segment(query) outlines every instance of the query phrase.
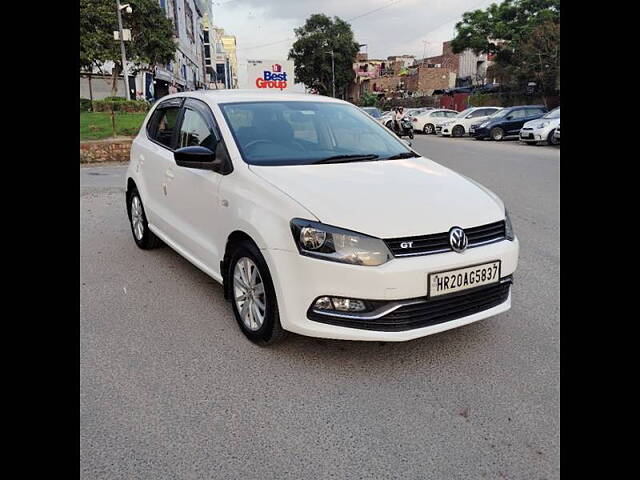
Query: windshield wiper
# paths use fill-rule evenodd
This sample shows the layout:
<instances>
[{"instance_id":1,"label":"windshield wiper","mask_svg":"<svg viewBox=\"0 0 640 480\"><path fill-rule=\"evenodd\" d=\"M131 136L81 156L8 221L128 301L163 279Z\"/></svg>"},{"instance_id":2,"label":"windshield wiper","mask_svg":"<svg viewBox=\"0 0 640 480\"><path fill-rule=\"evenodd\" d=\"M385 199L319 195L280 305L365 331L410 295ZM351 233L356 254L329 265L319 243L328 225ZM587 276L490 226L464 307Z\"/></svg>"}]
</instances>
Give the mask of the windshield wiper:
<instances>
[{"instance_id":1,"label":"windshield wiper","mask_svg":"<svg viewBox=\"0 0 640 480\"><path fill-rule=\"evenodd\" d=\"M350 154L346 155L337 155L317 160L311 163L317 164L326 163L343 163L360 161L364 161L376 159L380 156L379 155L373 154Z\"/></svg>"},{"instance_id":2,"label":"windshield wiper","mask_svg":"<svg viewBox=\"0 0 640 480\"><path fill-rule=\"evenodd\" d=\"M413 152L404 152L388 157L384 158L384 160L401 159L421 156Z\"/></svg>"}]
</instances>

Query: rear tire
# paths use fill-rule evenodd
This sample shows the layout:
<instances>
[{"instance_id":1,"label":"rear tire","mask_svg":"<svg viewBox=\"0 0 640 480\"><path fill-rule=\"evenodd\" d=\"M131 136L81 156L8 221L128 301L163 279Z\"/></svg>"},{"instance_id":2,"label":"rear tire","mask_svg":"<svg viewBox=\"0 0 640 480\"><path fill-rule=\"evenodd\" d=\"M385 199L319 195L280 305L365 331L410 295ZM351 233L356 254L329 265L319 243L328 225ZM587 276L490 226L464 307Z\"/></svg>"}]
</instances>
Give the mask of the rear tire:
<instances>
[{"instance_id":1,"label":"rear tire","mask_svg":"<svg viewBox=\"0 0 640 480\"><path fill-rule=\"evenodd\" d=\"M500 141L504 139L504 130L499 127L495 127L491 129L490 135L493 141Z\"/></svg>"},{"instance_id":2,"label":"rear tire","mask_svg":"<svg viewBox=\"0 0 640 480\"><path fill-rule=\"evenodd\" d=\"M244 241L233 248L229 256L228 269L225 280L228 284L234 315L242 332L250 341L263 346L274 344L284 338L285 332L280 325L278 305L271 276L266 261L254 243L249 241Z\"/></svg>"},{"instance_id":3,"label":"rear tire","mask_svg":"<svg viewBox=\"0 0 640 480\"><path fill-rule=\"evenodd\" d=\"M452 137L461 137L463 136L465 132L464 127L460 125L455 125L457 126L453 127L451 134Z\"/></svg>"},{"instance_id":4,"label":"rear tire","mask_svg":"<svg viewBox=\"0 0 640 480\"><path fill-rule=\"evenodd\" d=\"M135 187L128 193L128 201L127 208L133 237L136 244L139 248L146 250L156 248L164 243L149 229L145 211L138 191Z\"/></svg>"},{"instance_id":5,"label":"rear tire","mask_svg":"<svg viewBox=\"0 0 640 480\"><path fill-rule=\"evenodd\" d=\"M425 124L423 128L423 133L426 134L432 134L435 132L435 128L433 124Z\"/></svg>"}]
</instances>

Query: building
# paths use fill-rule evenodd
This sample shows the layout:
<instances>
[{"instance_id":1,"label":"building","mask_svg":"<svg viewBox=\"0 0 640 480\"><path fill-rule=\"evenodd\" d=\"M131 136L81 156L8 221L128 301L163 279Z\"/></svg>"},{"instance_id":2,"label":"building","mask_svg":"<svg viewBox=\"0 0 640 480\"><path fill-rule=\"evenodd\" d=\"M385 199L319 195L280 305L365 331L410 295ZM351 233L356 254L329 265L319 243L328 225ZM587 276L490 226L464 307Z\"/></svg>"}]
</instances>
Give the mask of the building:
<instances>
[{"instance_id":1,"label":"building","mask_svg":"<svg viewBox=\"0 0 640 480\"><path fill-rule=\"evenodd\" d=\"M410 55L390 56L385 60L373 59L369 60L365 54L359 53L354 64L355 79L348 92L348 99L353 102L359 102L364 93L367 92L387 98L429 95L435 90L455 87L455 74L449 67L416 64L415 57Z\"/></svg>"},{"instance_id":2,"label":"building","mask_svg":"<svg viewBox=\"0 0 640 480\"><path fill-rule=\"evenodd\" d=\"M491 62L489 57L484 54L477 55L468 49L458 54L453 53L450 41L443 42L443 51L441 55L416 60L414 56L408 55L389 56L386 60L368 59L366 53L358 53L353 68L356 76L354 82L350 87L348 93L348 99L353 102L359 102L363 94L367 92L382 96L387 98L432 95L434 91L449 89L459 86L482 85L486 83L487 68Z\"/></svg>"},{"instance_id":3,"label":"building","mask_svg":"<svg viewBox=\"0 0 640 480\"><path fill-rule=\"evenodd\" d=\"M487 69L491 61L486 54L476 55L471 49L467 49L462 52L457 54L453 53L450 40L442 44L443 54L436 56L419 59L416 63L430 67L437 67L448 68L456 74L456 86L485 85Z\"/></svg>"},{"instance_id":4,"label":"building","mask_svg":"<svg viewBox=\"0 0 640 480\"><path fill-rule=\"evenodd\" d=\"M139 94L151 101L175 91L196 90L205 88L237 88L237 73L236 40L234 36L225 34L224 30L210 26L211 2L206 3L202 0L158 0L159 5L173 24L177 50L173 60L163 65L155 65L152 71L142 71L129 77L130 98L137 98ZM102 67L91 72L84 72L80 77L80 97L85 98L100 99L111 95L111 73L113 69L113 62L106 62ZM125 96L122 77L119 78L117 96Z\"/></svg>"},{"instance_id":5,"label":"building","mask_svg":"<svg viewBox=\"0 0 640 480\"><path fill-rule=\"evenodd\" d=\"M159 98L171 92L172 85L177 91L194 90L204 87L205 81L203 68L204 62L202 21L205 11L202 0L159 0L160 7L164 10L168 18L172 20L174 27L174 38L176 42L177 49L174 60L164 65L156 65L154 73L146 72L144 82L144 91L147 97ZM153 88L151 91L151 83L153 83Z\"/></svg>"}]
</instances>

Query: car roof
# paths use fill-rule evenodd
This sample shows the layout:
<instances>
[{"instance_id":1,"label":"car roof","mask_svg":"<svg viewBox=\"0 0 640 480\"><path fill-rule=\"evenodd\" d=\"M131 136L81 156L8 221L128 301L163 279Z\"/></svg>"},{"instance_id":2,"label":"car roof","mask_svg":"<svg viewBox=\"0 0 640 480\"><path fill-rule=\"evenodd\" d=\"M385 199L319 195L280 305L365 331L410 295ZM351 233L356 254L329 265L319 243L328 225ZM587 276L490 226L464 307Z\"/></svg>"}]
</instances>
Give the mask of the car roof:
<instances>
[{"instance_id":1,"label":"car roof","mask_svg":"<svg viewBox=\"0 0 640 480\"><path fill-rule=\"evenodd\" d=\"M519 106L503 107L506 109L525 108L525 107L532 108L547 108L543 105L517 105Z\"/></svg>"},{"instance_id":2,"label":"car roof","mask_svg":"<svg viewBox=\"0 0 640 480\"><path fill-rule=\"evenodd\" d=\"M339 99L315 94L265 91L254 89L225 89L223 90L203 90L180 92L162 97L158 101L164 101L171 98L182 97L188 97L200 99L209 103L221 104L226 103L244 102L277 101L305 101L352 104Z\"/></svg>"}]
</instances>

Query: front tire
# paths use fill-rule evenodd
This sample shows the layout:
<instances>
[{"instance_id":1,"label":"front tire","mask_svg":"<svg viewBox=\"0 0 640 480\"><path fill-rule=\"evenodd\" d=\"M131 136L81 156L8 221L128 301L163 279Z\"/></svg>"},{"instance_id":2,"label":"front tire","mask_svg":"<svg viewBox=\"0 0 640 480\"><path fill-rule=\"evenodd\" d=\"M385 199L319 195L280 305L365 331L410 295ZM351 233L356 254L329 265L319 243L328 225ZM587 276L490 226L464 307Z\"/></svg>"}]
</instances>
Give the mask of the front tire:
<instances>
[{"instance_id":1,"label":"front tire","mask_svg":"<svg viewBox=\"0 0 640 480\"><path fill-rule=\"evenodd\" d=\"M408 135L410 139L414 139L414 135L413 130L410 130Z\"/></svg>"},{"instance_id":2,"label":"front tire","mask_svg":"<svg viewBox=\"0 0 640 480\"><path fill-rule=\"evenodd\" d=\"M268 345L276 342L283 338L284 332L280 324L278 307L274 287L268 267L264 258L257 247L251 241L245 241L238 245L231 254L229 260L229 268L226 281L230 282L231 301L235 317L241 330L250 341L260 345Z\"/></svg>"},{"instance_id":3,"label":"front tire","mask_svg":"<svg viewBox=\"0 0 640 480\"><path fill-rule=\"evenodd\" d=\"M500 141L504 139L504 130L499 127L495 127L491 129L490 135L493 141Z\"/></svg>"},{"instance_id":4,"label":"front tire","mask_svg":"<svg viewBox=\"0 0 640 480\"><path fill-rule=\"evenodd\" d=\"M460 125L456 125L455 128L454 126L451 133L452 137L461 137L463 136L465 132L464 127Z\"/></svg>"},{"instance_id":5,"label":"front tire","mask_svg":"<svg viewBox=\"0 0 640 480\"><path fill-rule=\"evenodd\" d=\"M156 248L162 245L162 241L149 229L145 211L141 198L137 189L133 188L128 196L128 211L132 233L135 242L138 247L146 250Z\"/></svg>"},{"instance_id":6,"label":"front tire","mask_svg":"<svg viewBox=\"0 0 640 480\"><path fill-rule=\"evenodd\" d=\"M553 129L548 135L547 140L548 144L553 145L558 145L559 142L556 140L554 135L555 133L555 129Z\"/></svg>"}]
</instances>

